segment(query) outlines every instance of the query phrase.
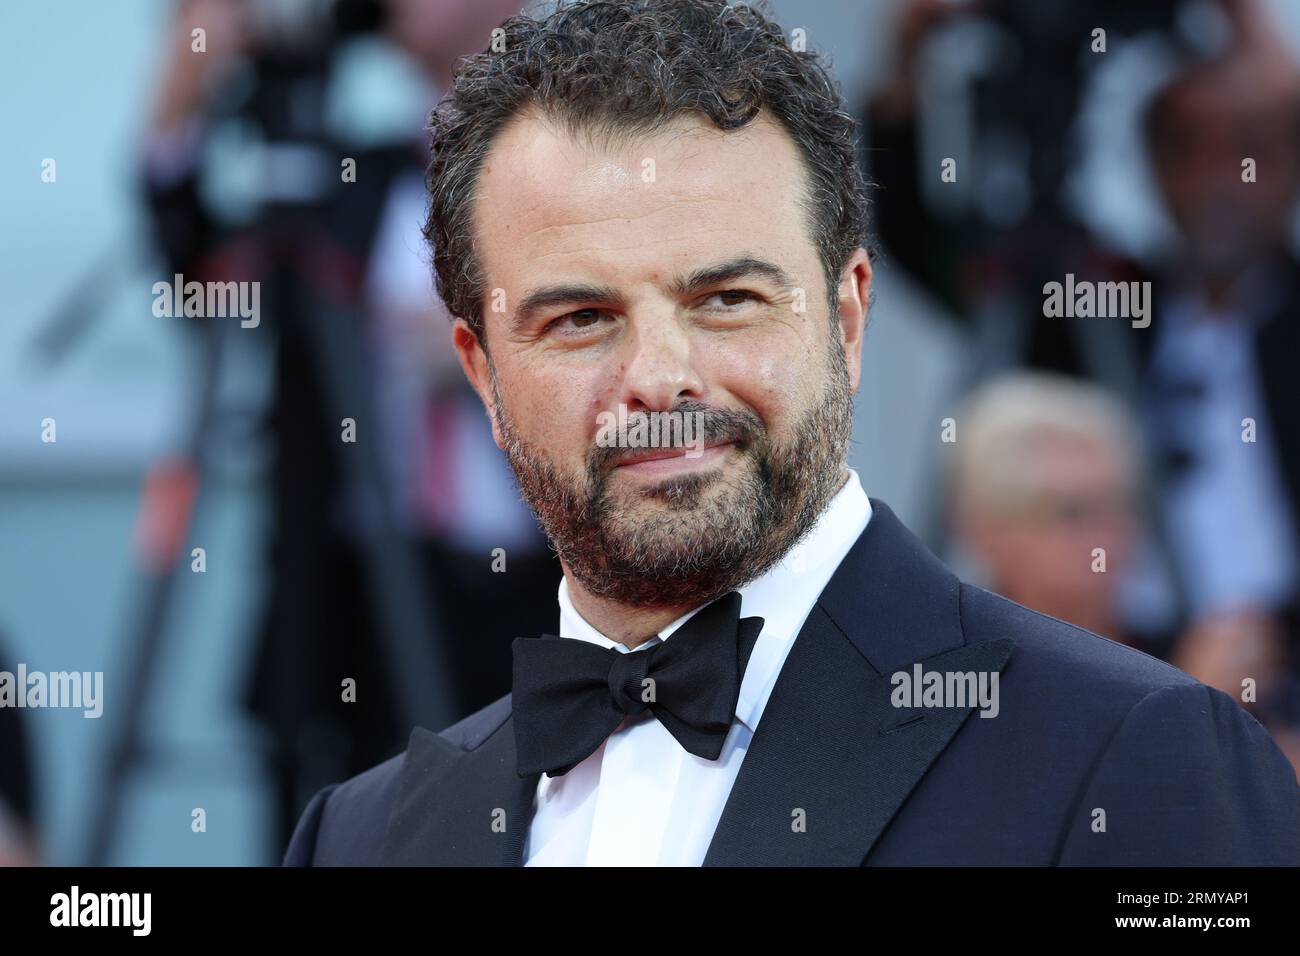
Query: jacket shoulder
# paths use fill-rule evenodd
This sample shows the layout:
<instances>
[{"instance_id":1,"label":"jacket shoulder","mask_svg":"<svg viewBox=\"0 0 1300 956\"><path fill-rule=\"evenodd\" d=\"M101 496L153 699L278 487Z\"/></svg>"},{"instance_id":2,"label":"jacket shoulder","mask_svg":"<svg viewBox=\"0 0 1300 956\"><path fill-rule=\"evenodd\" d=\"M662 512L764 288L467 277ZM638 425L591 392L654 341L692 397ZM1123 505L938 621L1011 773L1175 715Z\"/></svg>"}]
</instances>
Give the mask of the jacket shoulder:
<instances>
[{"instance_id":1,"label":"jacket shoulder","mask_svg":"<svg viewBox=\"0 0 1300 956\"><path fill-rule=\"evenodd\" d=\"M1300 793L1293 768L1264 728L1236 699L1149 655L968 584L962 584L963 633L968 643L1011 637L1017 645L1002 677L1002 713L1019 714L1018 733L1050 739L1053 764L1086 767L1072 806L1065 814L1058 852L1059 863L1095 865L1296 865L1300 860Z\"/></svg>"},{"instance_id":2,"label":"jacket shoulder","mask_svg":"<svg viewBox=\"0 0 1300 956\"><path fill-rule=\"evenodd\" d=\"M1043 683L1044 688L1061 682L1091 694L1098 694L1123 712L1155 690L1173 687L1197 687L1199 682L1179 669L1144 652L1053 617L1038 612L972 584L962 582L960 604L964 639L974 643L1011 637L1017 645L1011 662L1023 675Z\"/></svg>"},{"instance_id":3,"label":"jacket shoulder","mask_svg":"<svg viewBox=\"0 0 1300 956\"><path fill-rule=\"evenodd\" d=\"M388 816L401 774L405 756L403 752L343 782L329 785L317 792L304 810L294 831L283 861L284 866L356 866L377 865Z\"/></svg>"},{"instance_id":4,"label":"jacket shoulder","mask_svg":"<svg viewBox=\"0 0 1300 956\"><path fill-rule=\"evenodd\" d=\"M379 866L381 849L410 748L408 741L408 748L401 753L343 782L326 786L315 794L301 815L283 859L284 866ZM501 726L511 713L510 698L508 694L439 732L437 737L461 750L472 750ZM429 733L422 728L416 728L411 735Z\"/></svg>"}]
</instances>

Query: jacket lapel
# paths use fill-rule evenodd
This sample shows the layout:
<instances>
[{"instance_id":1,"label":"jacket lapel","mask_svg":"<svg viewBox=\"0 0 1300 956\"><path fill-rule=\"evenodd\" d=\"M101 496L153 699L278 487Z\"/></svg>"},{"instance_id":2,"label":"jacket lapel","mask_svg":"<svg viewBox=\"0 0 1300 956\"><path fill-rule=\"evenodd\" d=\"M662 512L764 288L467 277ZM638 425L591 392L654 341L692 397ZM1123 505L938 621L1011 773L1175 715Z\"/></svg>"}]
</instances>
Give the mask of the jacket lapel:
<instances>
[{"instance_id":1,"label":"jacket lapel","mask_svg":"<svg viewBox=\"0 0 1300 956\"><path fill-rule=\"evenodd\" d=\"M382 865L411 866L521 866L525 840L530 826L539 773L521 779L516 772L514 731L509 716L480 740L467 741L467 750L424 728L417 728L411 735L402 774L381 853Z\"/></svg>"},{"instance_id":2,"label":"jacket lapel","mask_svg":"<svg viewBox=\"0 0 1300 956\"><path fill-rule=\"evenodd\" d=\"M920 662L926 671L1001 672L1015 645L1009 640L966 645L960 626L960 583L898 520L884 503L872 498L873 518L820 597L791 649L757 727L704 861L705 865L861 865L883 831L974 708L897 708L892 704L892 674Z\"/></svg>"}]
</instances>

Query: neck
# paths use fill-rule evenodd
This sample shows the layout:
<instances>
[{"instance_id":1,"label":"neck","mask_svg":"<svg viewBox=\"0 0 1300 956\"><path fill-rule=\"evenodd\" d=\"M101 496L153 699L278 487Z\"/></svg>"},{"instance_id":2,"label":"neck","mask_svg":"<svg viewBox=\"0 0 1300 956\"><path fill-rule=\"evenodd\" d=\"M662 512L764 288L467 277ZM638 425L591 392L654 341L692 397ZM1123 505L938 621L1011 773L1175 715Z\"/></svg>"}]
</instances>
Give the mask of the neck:
<instances>
[{"instance_id":1,"label":"neck","mask_svg":"<svg viewBox=\"0 0 1300 956\"><path fill-rule=\"evenodd\" d=\"M679 617L693 609L692 605L668 605L645 607L628 605L592 594L579 583L562 561L570 599L576 611L603 635L631 649L640 645Z\"/></svg>"}]
</instances>

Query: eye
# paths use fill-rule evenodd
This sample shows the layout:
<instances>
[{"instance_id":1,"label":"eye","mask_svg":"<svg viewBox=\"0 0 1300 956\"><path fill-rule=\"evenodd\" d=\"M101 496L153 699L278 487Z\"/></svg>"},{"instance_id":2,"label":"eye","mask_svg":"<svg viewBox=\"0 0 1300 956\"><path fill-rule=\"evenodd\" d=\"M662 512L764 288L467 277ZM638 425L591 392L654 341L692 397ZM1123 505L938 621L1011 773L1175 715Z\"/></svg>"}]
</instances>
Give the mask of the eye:
<instances>
[{"instance_id":1,"label":"eye","mask_svg":"<svg viewBox=\"0 0 1300 956\"><path fill-rule=\"evenodd\" d=\"M608 318L607 314L601 310L593 308L572 311L560 316L547 323L543 332L549 333L554 332L561 335L579 335L594 330L603 318Z\"/></svg>"},{"instance_id":2,"label":"eye","mask_svg":"<svg viewBox=\"0 0 1300 956\"><path fill-rule=\"evenodd\" d=\"M707 295L702 301L707 307L711 307L723 311L731 311L747 302L758 301L758 296L745 290L724 290ZM707 306L714 299L721 300L720 305Z\"/></svg>"}]
</instances>

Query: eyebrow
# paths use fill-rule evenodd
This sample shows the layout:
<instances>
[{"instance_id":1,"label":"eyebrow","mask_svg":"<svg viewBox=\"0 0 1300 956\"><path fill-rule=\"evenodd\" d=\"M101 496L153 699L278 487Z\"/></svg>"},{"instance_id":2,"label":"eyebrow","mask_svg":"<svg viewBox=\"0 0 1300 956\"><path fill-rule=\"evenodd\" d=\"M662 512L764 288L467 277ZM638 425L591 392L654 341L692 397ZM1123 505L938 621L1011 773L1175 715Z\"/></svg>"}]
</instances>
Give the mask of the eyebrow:
<instances>
[{"instance_id":1,"label":"eyebrow","mask_svg":"<svg viewBox=\"0 0 1300 956\"><path fill-rule=\"evenodd\" d=\"M762 277L785 289L794 284L786 271L774 263L760 258L746 255L696 269L687 275L674 278L668 286L674 296L681 298L722 283L755 276ZM529 292L521 301L510 323L512 331L517 332L529 324L538 313L554 306L583 301L621 307L625 305L625 298L613 287L584 283L547 286Z\"/></svg>"},{"instance_id":2,"label":"eyebrow","mask_svg":"<svg viewBox=\"0 0 1300 956\"><path fill-rule=\"evenodd\" d=\"M742 256L695 270L689 276L675 280L670 286L672 294L682 297L728 281L755 276L762 277L783 288L792 286L793 282L785 270L773 263L753 256Z\"/></svg>"}]
</instances>

